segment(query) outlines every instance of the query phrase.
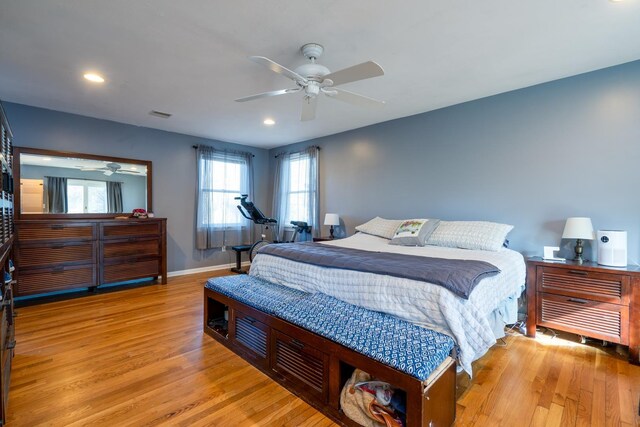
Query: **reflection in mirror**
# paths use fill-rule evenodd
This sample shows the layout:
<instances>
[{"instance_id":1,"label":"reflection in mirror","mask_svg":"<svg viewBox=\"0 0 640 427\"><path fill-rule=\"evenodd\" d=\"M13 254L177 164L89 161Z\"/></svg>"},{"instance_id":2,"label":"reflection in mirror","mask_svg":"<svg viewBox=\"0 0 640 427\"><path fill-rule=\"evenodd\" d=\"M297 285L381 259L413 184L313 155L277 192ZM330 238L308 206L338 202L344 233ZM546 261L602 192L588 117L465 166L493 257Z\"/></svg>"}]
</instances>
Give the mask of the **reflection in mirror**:
<instances>
[{"instance_id":1,"label":"reflection in mirror","mask_svg":"<svg viewBox=\"0 0 640 427\"><path fill-rule=\"evenodd\" d=\"M142 164L129 163L100 160L21 153L20 161L21 213L26 214L61 213L77 214L88 213L129 213L136 208L147 208L147 167Z\"/></svg>"}]
</instances>

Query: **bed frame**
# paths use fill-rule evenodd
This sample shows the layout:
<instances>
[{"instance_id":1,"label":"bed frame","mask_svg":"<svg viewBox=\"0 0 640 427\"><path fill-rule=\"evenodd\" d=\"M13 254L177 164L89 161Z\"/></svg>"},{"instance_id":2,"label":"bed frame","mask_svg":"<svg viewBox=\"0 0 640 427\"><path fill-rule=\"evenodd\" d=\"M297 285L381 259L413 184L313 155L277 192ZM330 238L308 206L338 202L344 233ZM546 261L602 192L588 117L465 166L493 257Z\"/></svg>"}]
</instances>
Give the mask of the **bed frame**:
<instances>
[{"instance_id":1,"label":"bed frame","mask_svg":"<svg viewBox=\"0 0 640 427\"><path fill-rule=\"evenodd\" d=\"M339 424L345 426L354 426L358 425L343 414L340 408L340 392L356 367L362 369L375 377L392 384L406 393L407 411L407 427L450 426L455 421L456 407L456 364L450 357L424 382L305 329L246 305L205 287L204 292L204 331L267 375Z\"/></svg>"}]
</instances>

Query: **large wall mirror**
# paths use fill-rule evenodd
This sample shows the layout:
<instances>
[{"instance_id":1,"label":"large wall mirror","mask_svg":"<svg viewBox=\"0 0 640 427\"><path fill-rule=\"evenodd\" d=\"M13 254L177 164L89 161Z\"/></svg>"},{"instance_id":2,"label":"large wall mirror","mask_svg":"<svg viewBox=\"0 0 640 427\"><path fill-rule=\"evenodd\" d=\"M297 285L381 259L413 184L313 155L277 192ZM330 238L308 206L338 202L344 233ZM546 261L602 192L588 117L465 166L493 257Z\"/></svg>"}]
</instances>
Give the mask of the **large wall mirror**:
<instances>
[{"instance_id":1,"label":"large wall mirror","mask_svg":"<svg viewBox=\"0 0 640 427\"><path fill-rule=\"evenodd\" d=\"M42 217L111 217L131 213L133 209L142 208L151 211L151 182L152 172L151 161L140 160L19 147L15 147L14 172L16 184L20 187L15 189L15 206L19 217L24 219Z\"/></svg>"}]
</instances>

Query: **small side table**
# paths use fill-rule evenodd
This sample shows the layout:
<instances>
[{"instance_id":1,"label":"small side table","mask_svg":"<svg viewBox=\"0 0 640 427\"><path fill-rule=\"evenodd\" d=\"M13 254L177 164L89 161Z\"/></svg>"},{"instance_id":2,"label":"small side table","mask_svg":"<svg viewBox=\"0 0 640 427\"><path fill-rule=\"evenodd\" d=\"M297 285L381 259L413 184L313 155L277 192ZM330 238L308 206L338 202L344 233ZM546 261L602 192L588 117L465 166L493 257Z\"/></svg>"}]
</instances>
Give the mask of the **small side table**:
<instances>
[{"instance_id":1,"label":"small side table","mask_svg":"<svg viewBox=\"0 0 640 427\"><path fill-rule=\"evenodd\" d=\"M629 346L629 362L635 364L640 364L640 267L630 266L619 268L602 266L592 262L577 263L569 260L563 263L548 261L535 257L527 259L527 336L535 338L537 325L548 327L602 340Z\"/></svg>"},{"instance_id":2,"label":"small side table","mask_svg":"<svg viewBox=\"0 0 640 427\"><path fill-rule=\"evenodd\" d=\"M231 271L239 274L247 274L247 272L241 268L241 253L243 252L247 252L251 249L252 245L238 245L236 246L232 246L231 248L236 254L236 266L233 268L231 268Z\"/></svg>"}]
</instances>

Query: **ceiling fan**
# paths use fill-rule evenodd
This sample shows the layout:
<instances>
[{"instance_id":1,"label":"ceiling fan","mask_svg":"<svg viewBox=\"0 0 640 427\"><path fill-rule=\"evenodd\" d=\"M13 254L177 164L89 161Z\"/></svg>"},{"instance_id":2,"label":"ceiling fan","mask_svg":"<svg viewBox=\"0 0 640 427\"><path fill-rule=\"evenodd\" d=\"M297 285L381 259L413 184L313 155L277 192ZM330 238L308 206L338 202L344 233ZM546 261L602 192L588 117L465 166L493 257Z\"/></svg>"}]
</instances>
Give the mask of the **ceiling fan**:
<instances>
[{"instance_id":1,"label":"ceiling fan","mask_svg":"<svg viewBox=\"0 0 640 427\"><path fill-rule=\"evenodd\" d=\"M136 175L142 173L138 171L130 169L122 169L121 165L117 163L112 162L106 164L105 167L99 168L92 168L80 167L81 171L103 171L103 175L109 176L115 173Z\"/></svg>"},{"instance_id":2,"label":"ceiling fan","mask_svg":"<svg viewBox=\"0 0 640 427\"><path fill-rule=\"evenodd\" d=\"M318 97L321 93L331 98L337 99L354 105L366 107L380 107L384 105L384 101L378 100L335 87L347 83L384 75L383 69L375 62L369 61L337 71L332 72L326 67L316 62L325 49L317 43L308 43L301 47L302 53L310 62L298 67L293 71L263 56L251 56L249 59L268 68L272 71L282 75L296 82L296 87L262 93L236 99L235 102L243 102L268 97L300 92L304 92L301 120L306 121L315 119L317 101Z\"/></svg>"}]
</instances>

